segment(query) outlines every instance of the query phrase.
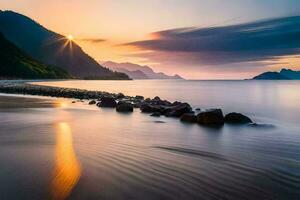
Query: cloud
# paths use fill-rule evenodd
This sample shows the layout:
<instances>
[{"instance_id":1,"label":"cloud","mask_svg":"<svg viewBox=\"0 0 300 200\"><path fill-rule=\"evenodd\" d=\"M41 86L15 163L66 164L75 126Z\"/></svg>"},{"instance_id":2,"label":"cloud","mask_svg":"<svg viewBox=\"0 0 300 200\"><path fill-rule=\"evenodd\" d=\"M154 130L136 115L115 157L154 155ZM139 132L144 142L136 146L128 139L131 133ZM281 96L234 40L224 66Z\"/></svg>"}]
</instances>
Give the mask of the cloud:
<instances>
[{"instance_id":1,"label":"cloud","mask_svg":"<svg viewBox=\"0 0 300 200\"><path fill-rule=\"evenodd\" d=\"M200 28L196 27L192 27L168 30L152 33L153 39L133 42L122 45L136 47L141 50L133 56L146 58L152 61L159 62L164 62L168 64L177 63L188 65L211 65L227 65L239 63L245 63L262 62L271 60L273 62L277 60L282 56L291 56L300 54L300 16L295 16L291 17L287 17L228 26Z\"/></svg>"},{"instance_id":2,"label":"cloud","mask_svg":"<svg viewBox=\"0 0 300 200\"><path fill-rule=\"evenodd\" d=\"M98 38L80 38L82 39L77 39L77 40L85 42L96 43L100 43L108 41L106 39Z\"/></svg>"}]
</instances>

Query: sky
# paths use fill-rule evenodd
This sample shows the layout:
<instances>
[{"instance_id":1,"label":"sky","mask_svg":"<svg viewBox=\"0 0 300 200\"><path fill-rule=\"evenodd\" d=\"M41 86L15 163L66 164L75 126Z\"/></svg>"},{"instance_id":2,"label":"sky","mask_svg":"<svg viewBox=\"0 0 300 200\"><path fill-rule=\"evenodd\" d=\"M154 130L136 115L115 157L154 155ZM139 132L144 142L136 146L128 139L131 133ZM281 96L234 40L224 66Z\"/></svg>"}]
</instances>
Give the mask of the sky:
<instances>
[{"instance_id":1,"label":"sky","mask_svg":"<svg viewBox=\"0 0 300 200\"><path fill-rule=\"evenodd\" d=\"M278 70L283 67L288 67L294 69L300 69L300 45L297 38L300 34L300 5L299 0L179 0L151 0L147 1L133 0L24 0L0 0L0 9L16 11L30 17L52 31L65 35L73 35L74 39L84 50L98 61L131 62L144 65L149 65L156 71L160 71L170 74L179 74L188 79L240 79L249 78L261 72Z\"/></svg>"}]
</instances>

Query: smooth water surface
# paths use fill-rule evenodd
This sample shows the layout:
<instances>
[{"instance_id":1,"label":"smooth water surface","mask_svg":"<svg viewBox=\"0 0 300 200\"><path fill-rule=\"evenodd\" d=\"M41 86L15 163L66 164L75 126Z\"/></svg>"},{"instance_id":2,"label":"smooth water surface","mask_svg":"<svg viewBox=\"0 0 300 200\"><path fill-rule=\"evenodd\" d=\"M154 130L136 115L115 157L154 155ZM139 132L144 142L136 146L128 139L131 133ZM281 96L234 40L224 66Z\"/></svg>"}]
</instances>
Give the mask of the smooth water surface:
<instances>
[{"instance_id":1,"label":"smooth water surface","mask_svg":"<svg viewBox=\"0 0 300 200\"><path fill-rule=\"evenodd\" d=\"M299 96L300 82L282 82L190 81L95 81L87 82L77 81L51 82L46 84L102 90L120 92L132 95L140 94L151 97L157 95L170 100L189 101L193 106L202 108L221 107L225 112L234 111L244 112L263 125L255 127L226 125L220 128L210 128L189 124L184 124L173 118L153 118L136 110L131 114L119 114L113 109L101 109L84 102L71 103L70 99L30 98L0 96L0 191L1 199L239 199L300 199L300 161ZM131 84L136 84L136 93L131 88Z\"/></svg>"},{"instance_id":2,"label":"smooth water surface","mask_svg":"<svg viewBox=\"0 0 300 200\"><path fill-rule=\"evenodd\" d=\"M223 109L225 113L234 111L243 113L251 116L262 122L277 120L281 123L290 123L296 125L300 123L300 81L212 81L181 80L136 80L132 81L69 81L47 82L38 82L34 84L73 88L104 91L117 93L121 92L127 95L135 96L136 95L141 95L152 98L156 96L172 101L184 101L188 102L194 107L198 107L203 109L219 107Z\"/></svg>"}]
</instances>

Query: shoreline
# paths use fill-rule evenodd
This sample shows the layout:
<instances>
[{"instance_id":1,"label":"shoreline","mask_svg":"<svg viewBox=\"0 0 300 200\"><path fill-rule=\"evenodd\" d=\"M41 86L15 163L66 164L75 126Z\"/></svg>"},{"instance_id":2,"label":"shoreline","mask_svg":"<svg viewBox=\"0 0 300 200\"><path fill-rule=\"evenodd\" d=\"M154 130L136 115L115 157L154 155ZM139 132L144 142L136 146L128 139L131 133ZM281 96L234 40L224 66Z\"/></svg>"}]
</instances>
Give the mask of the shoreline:
<instances>
[{"instance_id":1,"label":"shoreline","mask_svg":"<svg viewBox=\"0 0 300 200\"><path fill-rule=\"evenodd\" d=\"M221 109L213 109L203 110L199 108L192 108L189 103L175 101L173 103L167 100L163 100L157 96L152 99L137 95L135 96L128 96L121 93L112 93L100 91L96 91L81 89L47 86L32 84L24 80L8 81L2 80L0 83L0 93L13 94L17 94L63 98L83 100L88 100L90 105L95 105L99 107L104 107L115 108L117 112L129 113L136 109L140 109L142 113L147 113L154 117L166 116L167 117L179 118L181 122L196 123L206 126L222 126L226 123L231 124L241 124L239 125L248 124L255 124L250 118L242 114L233 112L224 116ZM75 101L71 102L75 104Z\"/></svg>"}]
</instances>

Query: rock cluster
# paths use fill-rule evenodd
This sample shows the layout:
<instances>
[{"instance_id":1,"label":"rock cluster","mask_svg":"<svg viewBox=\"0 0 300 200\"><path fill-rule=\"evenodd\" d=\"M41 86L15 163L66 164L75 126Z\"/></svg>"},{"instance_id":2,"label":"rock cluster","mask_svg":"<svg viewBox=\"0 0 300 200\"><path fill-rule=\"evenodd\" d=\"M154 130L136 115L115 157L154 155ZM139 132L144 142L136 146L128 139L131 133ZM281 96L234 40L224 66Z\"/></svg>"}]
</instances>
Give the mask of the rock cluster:
<instances>
[{"instance_id":1,"label":"rock cluster","mask_svg":"<svg viewBox=\"0 0 300 200\"><path fill-rule=\"evenodd\" d=\"M197 108L195 113L192 108L188 103L175 101L176 102L171 102L164 100L157 96L152 99L137 95L136 97L127 96L121 93L116 94L112 93L97 91L93 91L78 89L54 87L33 85L20 82L12 82L6 83L0 82L0 92L4 93L23 94L58 97L72 98L82 100L90 100L88 105L92 105L96 104L98 107L115 108L117 112L124 112L129 113L134 111L134 108L139 108L141 112L150 114L154 117L159 117L161 116L179 118L181 122L196 123L206 126L220 126L225 123L232 124L249 124L253 121L248 117L239 113L230 113L224 116L221 109L212 109L204 110Z\"/></svg>"}]
</instances>

